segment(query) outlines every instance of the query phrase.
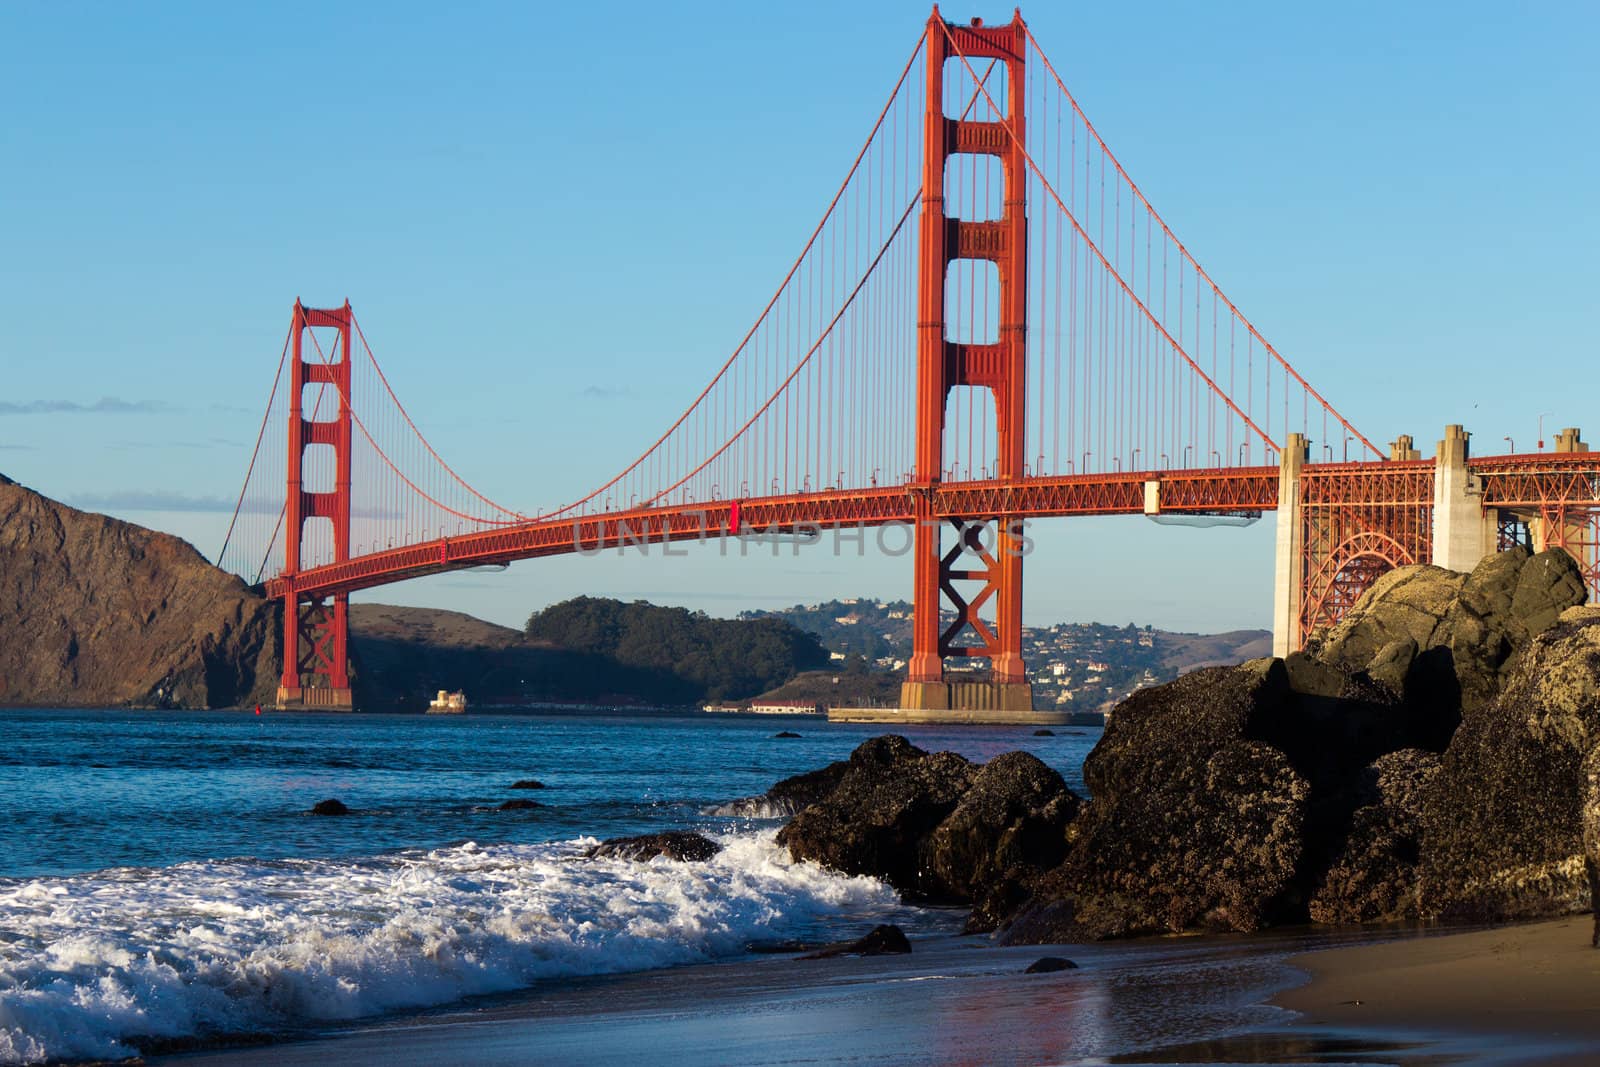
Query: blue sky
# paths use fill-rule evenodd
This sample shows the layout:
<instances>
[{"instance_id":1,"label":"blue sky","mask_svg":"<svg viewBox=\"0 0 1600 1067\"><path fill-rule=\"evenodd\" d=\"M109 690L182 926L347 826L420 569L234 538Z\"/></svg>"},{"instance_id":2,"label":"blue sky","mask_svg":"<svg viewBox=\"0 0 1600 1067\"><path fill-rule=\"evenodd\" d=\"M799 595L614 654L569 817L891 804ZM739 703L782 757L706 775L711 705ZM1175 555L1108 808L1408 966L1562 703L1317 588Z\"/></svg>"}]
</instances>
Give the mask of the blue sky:
<instances>
[{"instance_id":1,"label":"blue sky","mask_svg":"<svg viewBox=\"0 0 1600 1067\"><path fill-rule=\"evenodd\" d=\"M531 508L572 497L613 473L693 397L744 331L819 215L927 18L923 4L460 5L17 5L0 6L0 90L8 104L0 174L0 471L44 492L183 535L214 556L227 518L209 507L236 494L293 302L352 302L390 378L440 452L492 497ZM1468 424L1480 452L1530 448L1538 426L1585 425L1597 441L1600 147L1596 143L1600 9L1591 4L1033 4L1023 13L1094 122L1186 244L1276 346L1374 441L1409 431L1429 450L1447 421ZM1244 531L1172 529L1133 519L1047 523L1028 580L1028 620L1093 619L1210 630L1270 622L1271 520ZM384 589L371 598L449 607L516 624L532 609L580 592L652 599L722 613L841 595L907 596L908 561L811 555L724 560L712 548L683 559L563 559L521 563L506 574L446 576ZM1005 5L946 6L947 17L1009 18Z\"/></svg>"}]
</instances>

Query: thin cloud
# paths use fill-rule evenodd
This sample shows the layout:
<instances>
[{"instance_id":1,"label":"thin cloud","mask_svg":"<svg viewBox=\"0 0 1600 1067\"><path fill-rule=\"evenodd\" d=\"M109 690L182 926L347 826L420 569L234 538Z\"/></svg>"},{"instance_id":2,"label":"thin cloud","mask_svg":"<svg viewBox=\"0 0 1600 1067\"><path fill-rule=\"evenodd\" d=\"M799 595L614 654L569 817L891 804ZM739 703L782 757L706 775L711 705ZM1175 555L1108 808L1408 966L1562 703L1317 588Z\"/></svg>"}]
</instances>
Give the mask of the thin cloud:
<instances>
[{"instance_id":1,"label":"thin cloud","mask_svg":"<svg viewBox=\"0 0 1600 1067\"><path fill-rule=\"evenodd\" d=\"M280 499L247 498L241 505L236 497L183 494L179 492L151 489L79 494L67 498L66 503L83 510L156 511L194 513L233 513L237 505L244 514L277 515L284 509ZM397 509L356 504L352 508L352 519L391 520L403 517ZM371 535L357 529L352 538L358 541Z\"/></svg>"},{"instance_id":2,"label":"thin cloud","mask_svg":"<svg viewBox=\"0 0 1600 1067\"><path fill-rule=\"evenodd\" d=\"M114 442L107 447L118 450L161 450L170 449L209 450L221 447L230 448L243 448L243 442L219 437L214 437L204 441L188 440L162 441L122 441Z\"/></svg>"},{"instance_id":3,"label":"thin cloud","mask_svg":"<svg viewBox=\"0 0 1600 1067\"><path fill-rule=\"evenodd\" d=\"M125 490L115 492L79 495L69 498L69 503L81 509L102 510L106 509L198 513L233 512L236 501L214 496L194 496L165 490Z\"/></svg>"},{"instance_id":4,"label":"thin cloud","mask_svg":"<svg viewBox=\"0 0 1600 1067\"><path fill-rule=\"evenodd\" d=\"M85 402L70 400L37 400L22 402L0 401L0 416L51 414L110 414L114 415L166 413L176 410L162 401L142 400L130 400L108 396L92 402Z\"/></svg>"},{"instance_id":5,"label":"thin cloud","mask_svg":"<svg viewBox=\"0 0 1600 1067\"><path fill-rule=\"evenodd\" d=\"M625 386L601 385L590 385L581 390L579 395L585 399L607 400L623 398L631 395L632 390Z\"/></svg>"},{"instance_id":6,"label":"thin cloud","mask_svg":"<svg viewBox=\"0 0 1600 1067\"><path fill-rule=\"evenodd\" d=\"M16 444L0 443L0 451L38 451L37 446L26 444Z\"/></svg>"}]
</instances>

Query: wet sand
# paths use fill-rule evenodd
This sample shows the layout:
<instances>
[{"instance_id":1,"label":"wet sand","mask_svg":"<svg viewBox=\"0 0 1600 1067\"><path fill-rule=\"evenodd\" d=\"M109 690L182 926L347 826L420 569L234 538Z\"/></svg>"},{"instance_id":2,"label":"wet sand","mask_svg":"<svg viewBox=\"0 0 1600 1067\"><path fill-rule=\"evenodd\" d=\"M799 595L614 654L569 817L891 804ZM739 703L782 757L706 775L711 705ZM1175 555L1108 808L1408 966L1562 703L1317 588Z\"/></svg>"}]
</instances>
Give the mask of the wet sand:
<instances>
[{"instance_id":1,"label":"wet sand","mask_svg":"<svg viewBox=\"0 0 1600 1067\"><path fill-rule=\"evenodd\" d=\"M642 1065L658 1063L733 1064L1392 1064L1410 1066L1600 1063L1600 951L1589 948L1587 918L1464 933L1301 930L1255 936L1168 938L1093 945L999 948L980 938L939 937L916 941L912 955L814 960L777 956L617 976L549 982L517 996L331 1030L276 1044L151 1058L153 1065L422 1067L441 1063ZM1044 954L1071 957L1080 969L1033 976L1022 972Z\"/></svg>"},{"instance_id":2,"label":"wet sand","mask_svg":"<svg viewBox=\"0 0 1600 1067\"><path fill-rule=\"evenodd\" d=\"M1576 1064L1600 1064L1600 951L1590 947L1592 918L1586 916L1329 950L1292 958L1287 962L1312 974L1310 983L1274 997L1273 1003L1303 1014L1303 1026L1395 1035L1446 1035L1457 1045L1480 1038L1485 1061Z\"/></svg>"},{"instance_id":3,"label":"wet sand","mask_svg":"<svg viewBox=\"0 0 1600 1067\"><path fill-rule=\"evenodd\" d=\"M383 1021L287 1043L152 1059L155 1063L295 1066L328 1064L408 1067L446 1063L493 1065L545 1063L637 1066L657 1063L732 1064L936 1064L1172 1062L1160 1049L1286 1026L1293 1016L1266 1003L1273 993L1304 980L1284 959L1295 952L1350 941L1352 934L1303 933L1261 937L1169 938L1105 945L999 948L980 938L938 937L915 941L911 955L817 960L771 957L610 977L553 982L501 1001ZM1285 1048L1312 1048L1318 1037L1256 1038L1244 1063L1278 1058ZM1068 956L1081 968L1048 974L1025 975L1026 966L1045 954Z\"/></svg>"}]
</instances>

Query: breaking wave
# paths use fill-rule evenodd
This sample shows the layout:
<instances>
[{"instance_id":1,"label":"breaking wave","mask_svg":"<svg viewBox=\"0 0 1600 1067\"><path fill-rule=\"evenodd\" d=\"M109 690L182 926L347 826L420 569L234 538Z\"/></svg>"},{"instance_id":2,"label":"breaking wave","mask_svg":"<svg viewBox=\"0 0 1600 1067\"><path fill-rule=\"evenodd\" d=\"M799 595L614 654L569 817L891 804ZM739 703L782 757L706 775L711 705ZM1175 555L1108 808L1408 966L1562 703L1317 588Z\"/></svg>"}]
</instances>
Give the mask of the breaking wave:
<instances>
[{"instance_id":1,"label":"breaking wave","mask_svg":"<svg viewBox=\"0 0 1600 1067\"><path fill-rule=\"evenodd\" d=\"M0 880L0 1064L132 1056L143 1047L225 1035L275 1032L517 990L542 979L642 970L742 954L751 939L803 935L843 913L862 918L887 915L898 908L897 895L883 884L795 863L766 836L723 836L724 851L705 863L580 859L592 837L544 845L464 845L343 860L212 860L156 869L118 869L73 877Z\"/></svg>"}]
</instances>

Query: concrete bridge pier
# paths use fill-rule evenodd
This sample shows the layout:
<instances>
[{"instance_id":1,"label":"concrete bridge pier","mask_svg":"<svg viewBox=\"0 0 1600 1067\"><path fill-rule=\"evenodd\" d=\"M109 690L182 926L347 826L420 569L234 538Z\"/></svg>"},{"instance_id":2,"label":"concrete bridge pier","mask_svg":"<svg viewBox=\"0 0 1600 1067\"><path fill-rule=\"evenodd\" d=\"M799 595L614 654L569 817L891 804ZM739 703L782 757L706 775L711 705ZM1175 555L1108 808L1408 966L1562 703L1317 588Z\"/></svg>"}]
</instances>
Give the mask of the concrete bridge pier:
<instances>
[{"instance_id":1,"label":"concrete bridge pier","mask_svg":"<svg viewBox=\"0 0 1600 1067\"><path fill-rule=\"evenodd\" d=\"M1304 578L1302 561L1304 529L1302 518L1301 472L1309 456L1309 441L1304 433L1289 433L1281 456L1276 524L1276 544L1273 636L1273 655L1282 658L1299 647L1298 633Z\"/></svg>"},{"instance_id":2,"label":"concrete bridge pier","mask_svg":"<svg viewBox=\"0 0 1600 1067\"><path fill-rule=\"evenodd\" d=\"M1470 572L1484 556L1498 548L1498 511L1483 506L1481 486L1468 469L1470 435L1459 423L1446 426L1444 439L1439 442L1435 460L1431 564L1459 572Z\"/></svg>"}]
</instances>

